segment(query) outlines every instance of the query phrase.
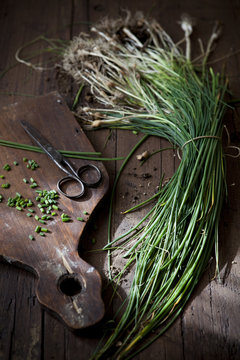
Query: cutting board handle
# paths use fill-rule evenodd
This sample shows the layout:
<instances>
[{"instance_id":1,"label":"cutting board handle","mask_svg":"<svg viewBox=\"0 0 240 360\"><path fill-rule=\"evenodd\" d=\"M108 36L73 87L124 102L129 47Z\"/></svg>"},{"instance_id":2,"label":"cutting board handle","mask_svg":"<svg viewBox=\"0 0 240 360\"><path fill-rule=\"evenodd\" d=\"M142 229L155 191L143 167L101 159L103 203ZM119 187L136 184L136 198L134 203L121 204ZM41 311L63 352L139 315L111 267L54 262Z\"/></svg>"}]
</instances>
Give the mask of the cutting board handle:
<instances>
[{"instance_id":1,"label":"cutting board handle","mask_svg":"<svg viewBox=\"0 0 240 360\"><path fill-rule=\"evenodd\" d=\"M59 263L56 265L56 260L44 262L40 265L38 273L39 279L36 293L39 301L44 306L55 313L71 328L75 329L84 328L93 325L103 317L104 313L104 305L101 296L101 277L94 267L90 265L80 258L77 251L73 252L58 250Z\"/></svg>"}]
</instances>

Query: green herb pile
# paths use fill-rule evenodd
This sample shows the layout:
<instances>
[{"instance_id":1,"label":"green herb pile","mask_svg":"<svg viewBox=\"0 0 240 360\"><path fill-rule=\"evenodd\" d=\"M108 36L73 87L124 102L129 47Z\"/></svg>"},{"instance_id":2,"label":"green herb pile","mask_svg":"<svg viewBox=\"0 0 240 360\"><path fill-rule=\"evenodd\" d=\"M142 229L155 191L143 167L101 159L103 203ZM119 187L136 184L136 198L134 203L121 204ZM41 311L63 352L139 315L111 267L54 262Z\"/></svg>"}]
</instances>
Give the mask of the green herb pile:
<instances>
[{"instance_id":1,"label":"green herb pile","mask_svg":"<svg viewBox=\"0 0 240 360\"><path fill-rule=\"evenodd\" d=\"M9 207L15 209L24 213L24 210L28 210L25 213L27 217L32 218L33 221L36 221L42 225L48 225L51 220L61 212L61 216L60 217L62 222L72 222L73 220L69 215L63 212L59 207L58 203L60 196L56 190L52 190L40 189L36 181L32 177L31 176L29 180L23 177L23 182L31 188L31 189L38 188L33 194L33 200L25 197L17 191L14 197L9 196L8 189L11 187L9 182L1 184L1 186L4 190L5 194L4 195L0 194L0 203L3 203L1 206L4 206L4 203ZM46 233L50 232L47 228L39 225L35 226L33 222L33 233L46 237ZM35 160L29 160L25 157L22 159L24 164L26 162L28 170L35 170L39 168L39 166ZM13 169L8 163L3 166L3 170L9 172ZM80 221L85 222L84 217L76 217L76 220ZM37 239L31 233L28 238L31 240ZM25 147L25 145L21 144L16 144L16 147ZM19 162L15 161L12 163L15 165L19 165ZM0 179L5 179L5 175L0 175ZM76 156L80 156L83 154L75 152ZM81 214L85 215L88 213L84 210ZM36 210L40 212L40 216L36 214ZM8 174L7 178L10 178L10 175ZM21 188L24 193L24 188L21 187ZM37 202L37 207L35 206ZM6 199L7 201L3 201Z\"/></svg>"},{"instance_id":2,"label":"green herb pile","mask_svg":"<svg viewBox=\"0 0 240 360\"><path fill-rule=\"evenodd\" d=\"M106 333L105 341L93 355L94 359L105 359L109 356L115 359L130 359L152 342L167 329L181 312L207 265L215 246L217 266L218 264L218 226L223 199L226 191L224 155L221 142L223 129L222 120L226 106L224 99L226 84L222 76L207 68L206 63L214 41L218 35L218 30L214 30L203 54L198 59L198 64L190 59L191 55L190 37L192 30L191 20L187 18L182 19L181 25L185 35L186 50L184 54L157 22L146 20L140 13L135 16L104 23L93 29L94 38L81 35L74 39L64 54L63 67L79 83L89 84L97 102L104 105L97 108L79 108L78 113L94 127L107 127L131 130L165 138L178 150L181 161L177 171L164 187L160 181L160 190L156 202L146 217L129 232L114 240L109 239L109 243L105 248L110 254L123 248L127 266L114 278L109 267L110 281L117 281L127 268L135 264L134 277L121 319L112 330ZM147 225L138 230L146 219ZM147 341L143 342L146 336L151 334ZM93 118L97 112L97 120Z\"/></svg>"}]
</instances>

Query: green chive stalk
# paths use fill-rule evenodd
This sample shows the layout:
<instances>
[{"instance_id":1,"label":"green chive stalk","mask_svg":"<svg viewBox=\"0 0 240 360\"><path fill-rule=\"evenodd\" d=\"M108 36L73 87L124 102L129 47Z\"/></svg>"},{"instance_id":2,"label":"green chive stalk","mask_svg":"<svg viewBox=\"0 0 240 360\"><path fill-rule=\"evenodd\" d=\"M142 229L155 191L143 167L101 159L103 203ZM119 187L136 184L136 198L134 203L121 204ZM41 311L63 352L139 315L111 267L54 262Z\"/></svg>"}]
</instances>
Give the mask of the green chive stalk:
<instances>
[{"instance_id":1,"label":"green chive stalk","mask_svg":"<svg viewBox=\"0 0 240 360\"><path fill-rule=\"evenodd\" d=\"M222 121L226 105L224 98L227 86L224 78L206 67L207 58L211 51L213 41L218 37L218 32L215 28L200 62L197 67L191 59L191 48L190 37L192 30L192 22L187 18L182 19L181 26L185 34L186 51L185 55L156 21L148 21L140 14L121 21L105 22L93 30L95 34L94 39L81 35L73 41L64 54L63 67L81 85L83 81L89 85L96 99L103 107L78 109L79 116L92 115L85 120L94 128L101 127L124 129L165 138L177 149L181 160L179 167L169 182L163 186L161 181L156 203L145 217L130 231L116 239L110 240L104 249L111 254L116 251L122 251L127 261L120 274L110 277L111 282L124 275L126 268L135 264L134 276L121 318L116 324L115 328L106 332L105 341L93 355L91 359L130 359L166 331L181 312L207 266L214 248L216 252L216 261L218 265L218 227L223 199L226 192L225 173L225 162L221 139L223 128ZM147 225L136 231L147 218Z\"/></svg>"},{"instance_id":2,"label":"green chive stalk","mask_svg":"<svg viewBox=\"0 0 240 360\"><path fill-rule=\"evenodd\" d=\"M121 160L125 158L123 157L111 158L107 158L101 157L101 152L82 152L66 150L59 150L59 151L63 156L71 158L82 159L98 161L106 161ZM29 145L0 139L0 146L9 147L27 151L43 153L45 152L40 148L41 147Z\"/></svg>"}]
</instances>

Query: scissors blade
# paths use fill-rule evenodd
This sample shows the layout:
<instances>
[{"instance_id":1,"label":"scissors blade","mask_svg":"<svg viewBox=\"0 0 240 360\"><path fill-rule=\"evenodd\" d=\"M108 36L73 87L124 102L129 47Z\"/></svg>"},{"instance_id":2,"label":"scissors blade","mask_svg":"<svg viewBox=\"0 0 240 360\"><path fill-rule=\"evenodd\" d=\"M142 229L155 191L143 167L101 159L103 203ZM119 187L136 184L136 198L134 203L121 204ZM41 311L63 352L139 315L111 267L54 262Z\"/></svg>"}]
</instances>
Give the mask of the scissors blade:
<instances>
[{"instance_id":1,"label":"scissors blade","mask_svg":"<svg viewBox=\"0 0 240 360\"><path fill-rule=\"evenodd\" d=\"M60 152L53 147L44 136L42 136L38 130L33 126L26 121L25 120L21 120L20 122L22 126L27 133L38 145L55 163L61 165L59 164L63 161L63 157Z\"/></svg>"}]
</instances>

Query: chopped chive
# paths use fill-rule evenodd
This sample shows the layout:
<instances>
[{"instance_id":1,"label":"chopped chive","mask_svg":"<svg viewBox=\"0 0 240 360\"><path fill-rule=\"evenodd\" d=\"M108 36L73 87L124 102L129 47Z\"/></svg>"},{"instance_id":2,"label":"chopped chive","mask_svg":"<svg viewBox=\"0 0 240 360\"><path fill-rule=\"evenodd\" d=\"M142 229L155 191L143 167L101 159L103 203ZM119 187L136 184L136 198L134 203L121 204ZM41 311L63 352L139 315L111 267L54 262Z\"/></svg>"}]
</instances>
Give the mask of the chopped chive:
<instances>
[{"instance_id":1,"label":"chopped chive","mask_svg":"<svg viewBox=\"0 0 240 360\"><path fill-rule=\"evenodd\" d=\"M0 178L3 179L6 177L4 175L0 175Z\"/></svg>"},{"instance_id":2,"label":"chopped chive","mask_svg":"<svg viewBox=\"0 0 240 360\"><path fill-rule=\"evenodd\" d=\"M41 231L46 233L47 231L48 233L48 229L46 228L41 228Z\"/></svg>"},{"instance_id":3,"label":"chopped chive","mask_svg":"<svg viewBox=\"0 0 240 360\"><path fill-rule=\"evenodd\" d=\"M77 217L77 220L83 222L84 222L84 219L81 217Z\"/></svg>"},{"instance_id":4,"label":"chopped chive","mask_svg":"<svg viewBox=\"0 0 240 360\"><path fill-rule=\"evenodd\" d=\"M0 193L0 202L2 202L3 198L3 197Z\"/></svg>"},{"instance_id":5,"label":"chopped chive","mask_svg":"<svg viewBox=\"0 0 240 360\"><path fill-rule=\"evenodd\" d=\"M2 184L1 187L4 188L9 188L10 186L10 184L8 183L4 183L6 184Z\"/></svg>"},{"instance_id":6,"label":"chopped chive","mask_svg":"<svg viewBox=\"0 0 240 360\"><path fill-rule=\"evenodd\" d=\"M52 212L51 215L52 216L56 216L56 212Z\"/></svg>"},{"instance_id":7,"label":"chopped chive","mask_svg":"<svg viewBox=\"0 0 240 360\"><path fill-rule=\"evenodd\" d=\"M88 215L90 214L85 210L84 209L83 214Z\"/></svg>"},{"instance_id":8,"label":"chopped chive","mask_svg":"<svg viewBox=\"0 0 240 360\"><path fill-rule=\"evenodd\" d=\"M35 232L38 233L41 231L41 227L38 225L37 227L36 225Z\"/></svg>"},{"instance_id":9,"label":"chopped chive","mask_svg":"<svg viewBox=\"0 0 240 360\"><path fill-rule=\"evenodd\" d=\"M28 160L27 168L31 168L33 170L37 169L39 166L36 162L37 161L32 160Z\"/></svg>"},{"instance_id":10,"label":"chopped chive","mask_svg":"<svg viewBox=\"0 0 240 360\"><path fill-rule=\"evenodd\" d=\"M59 210L58 206L57 206L53 204L52 207L54 210Z\"/></svg>"},{"instance_id":11,"label":"chopped chive","mask_svg":"<svg viewBox=\"0 0 240 360\"><path fill-rule=\"evenodd\" d=\"M46 220L51 220L51 216L47 216Z\"/></svg>"},{"instance_id":12,"label":"chopped chive","mask_svg":"<svg viewBox=\"0 0 240 360\"><path fill-rule=\"evenodd\" d=\"M29 239L33 241L34 240L35 240L34 236L30 235L29 234Z\"/></svg>"},{"instance_id":13,"label":"chopped chive","mask_svg":"<svg viewBox=\"0 0 240 360\"><path fill-rule=\"evenodd\" d=\"M38 221L39 220L39 216L37 215L36 214L34 218Z\"/></svg>"},{"instance_id":14,"label":"chopped chive","mask_svg":"<svg viewBox=\"0 0 240 360\"><path fill-rule=\"evenodd\" d=\"M39 234L39 235L44 237L45 235L45 233L40 231Z\"/></svg>"},{"instance_id":15,"label":"chopped chive","mask_svg":"<svg viewBox=\"0 0 240 360\"><path fill-rule=\"evenodd\" d=\"M31 207L33 204L30 200L27 204L27 207Z\"/></svg>"},{"instance_id":16,"label":"chopped chive","mask_svg":"<svg viewBox=\"0 0 240 360\"><path fill-rule=\"evenodd\" d=\"M4 170L9 171L11 170L11 168L9 164L5 164L3 167Z\"/></svg>"},{"instance_id":17,"label":"chopped chive","mask_svg":"<svg viewBox=\"0 0 240 360\"><path fill-rule=\"evenodd\" d=\"M34 210L29 208L28 211L32 213L36 212Z\"/></svg>"},{"instance_id":18,"label":"chopped chive","mask_svg":"<svg viewBox=\"0 0 240 360\"><path fill-rule=\"evenodd\" d=\"M12 163L16 166L18 166L18 162L16 161L15 161Z\"/></svg>"},{"instance_id":19,"label":"chopped chive","mask_svg":"<svg viewBox=\"0 0 240 360\"><path fill-rule=\"evenodd\" d=\"M72 220L68 217L64 217L66 218L62 218L62 222L68 222Z\"/></svg>"},{"instance_id":20,"label":"chopped chive","mask_svg":"<svg viewBox=\"0 0 240 360\"><path fill-rule=\"evenodd\" d=\"M21 194L17 192L16 191L16 196L20 198L21 198Z\"/></svg>"},{"instance_id":21,"label":"chopped chive","mask_svg":"<svg viewBox=\"0 0 240 360\"><path fill-rule=\"evenodd\" d=\"M30 187L30 188L34 188L38 186L39 185L35 182L31 184Z\"/></svg>"},{"instance_id":22,"label":"chopped chive","mask_svg":"<svg viewBox=\"0 0 240 360\"><path fill-rule=\"evenodd\" d=\"M32 183L36 182L35 181L31 176L30 181Z\"/></svg>"},{"instance_id":23,"label":"chopped chive","mask_svg":"<svg viewBox=\"0 0 240 360\"><path fill-rule=\"evenodd\" d=\"M40 219L38 221L43 224L47 224L46 223L44 220Z\"/></svg>"},{"instance_id":24,"label":"chopped chive","mask_svg":"<svg viewBox=\"0 0 240 360\"><path fill-rule=\"evenodd\" d=\"M28 183L28 180L25 178L23 178L24 183Z\"/></svg>"},{"instance_id":25,"label":"chopped chive","mask_svg":"<svg viewBox=\"0 0 240 360\"><path fill-rule=\"evenodd\" d=\"M22 208L20 206L16 206L16 208L18 211L22 211Z\"/></svg>"},{"instance_id":26,"label":"chopped chive","mask_svg":"<svg viewBox=\"0 0 240 360\"><path fill-rule=\"evenodd\" d=\"M29 217L32 217L32 214L30 213L25 214Z\"/></svg>"},{"instance_id":27,"label":"chopped chive","mask_svg":"<svg viewBox=\"0 0 240 360\"><path fill-rule=\"evenodd\" d=\"M28 160L25 156L23 159L24 162L27 162Z\"/></svg>"},{"instance_id":28,"label":"chopped chive","mask_svg":"<svg viewBox=\"0 0 240 360\"><path fill-rule=\"evenodd\" d=\"M45 213L45 209L42 207L41 206L40 211L43 213Z\"/></svg>"}]
</instances>

